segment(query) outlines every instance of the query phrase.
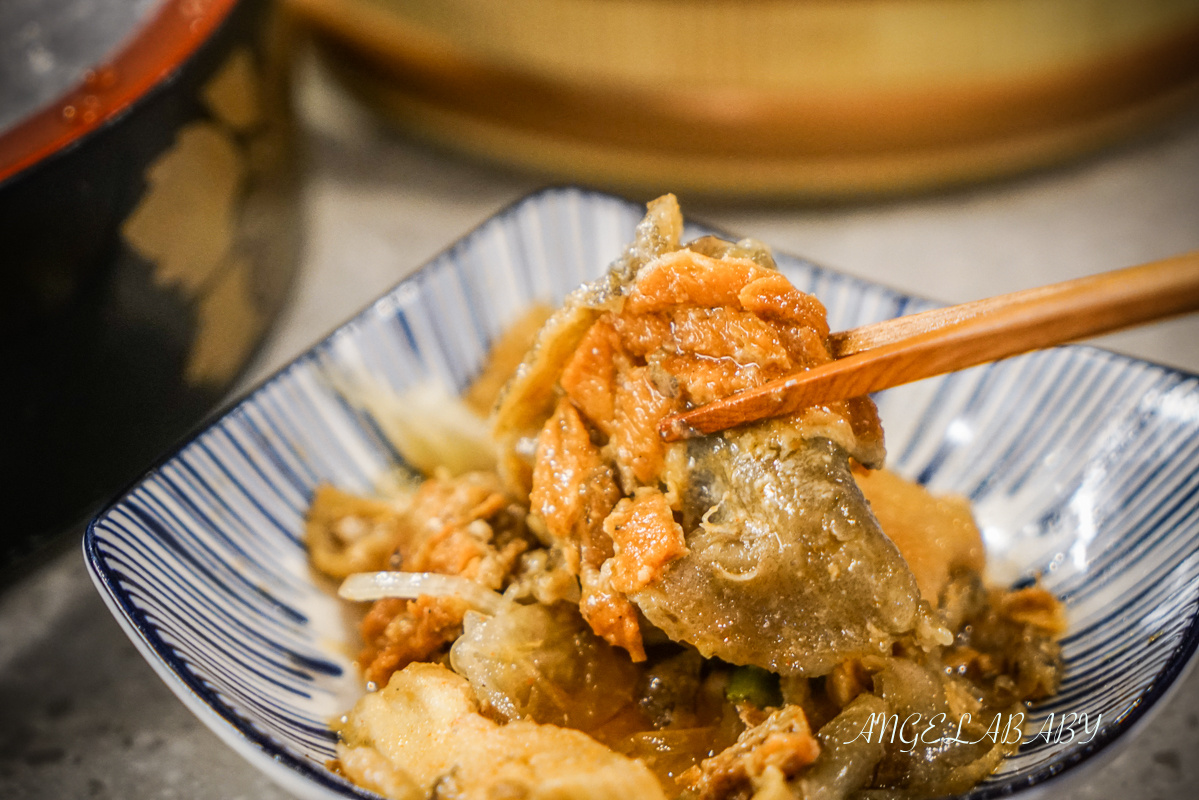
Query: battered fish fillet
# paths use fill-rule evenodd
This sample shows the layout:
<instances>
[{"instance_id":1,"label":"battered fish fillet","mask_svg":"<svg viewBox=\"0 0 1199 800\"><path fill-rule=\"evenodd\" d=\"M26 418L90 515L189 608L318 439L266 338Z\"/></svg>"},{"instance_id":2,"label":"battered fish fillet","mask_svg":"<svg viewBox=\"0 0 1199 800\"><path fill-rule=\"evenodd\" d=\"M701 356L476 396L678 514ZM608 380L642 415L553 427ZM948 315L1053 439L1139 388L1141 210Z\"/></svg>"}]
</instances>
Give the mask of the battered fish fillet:
<instances>
[{"instance_id":1,"label":"battered fish fillet","mask_svg":"<svg viewBox=\"0 0 1199 800\"><path fill-rule=\"evenodd\" d=\"M638 761L616 753L580 731L521 720L502 725L482 716L469 682L446 668L436 664L412 664L393 675L386 688L362 697L347 717L337 754L342 768L357 784L399 800L419 800L432 796L479 800L516 797L525 800L664 800L662 789L648 768Z\"/></svg>"},{"instance_id":2,"label":"battered fish fillet","mask_svg":"<svg viewBox=\"0 0 1199 800\"><path fill-rule=\"evenodd\" d=\"M868 397L838 402L714 435L666 446L657 434L664 416L829 360L825 311L817 299L794 288L775 268L768 250L752 242L729 243L707 237L680 248L682 222L675 199L668 195L652 203L631 247L604 277L575 291L547 323L498 404L496 419L501 471L511 492L531 498L531 523L576 566L590 607L582 610L596 633L643 659L639 614L672 639L734 664L753 664L784 675L822 675L850 657L887 653L901 635L947 644L948 634L933 618L899 550L882 532L850 472L850 459L879 468L885 455L876 409Z\"/></svg>"}]
</instances>

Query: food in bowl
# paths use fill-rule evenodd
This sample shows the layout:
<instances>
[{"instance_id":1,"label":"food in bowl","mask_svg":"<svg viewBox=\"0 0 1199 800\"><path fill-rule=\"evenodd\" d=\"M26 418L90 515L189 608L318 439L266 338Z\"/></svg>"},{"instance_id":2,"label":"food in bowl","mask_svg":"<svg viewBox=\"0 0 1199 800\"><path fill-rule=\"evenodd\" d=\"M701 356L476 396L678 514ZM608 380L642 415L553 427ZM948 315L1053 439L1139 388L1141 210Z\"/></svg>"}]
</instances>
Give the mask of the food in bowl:
<instances>
[{"instance_id":1,"label":"food in bowl","mask_svg":"<svg viewBox=\"0 0 1199 800\"><path fill-rule=\"evenodd\" d=\"M576 291L545 323L499 397L492 420L496 447L457 472L435 465L419 484L384 498L359 497L328 486L318 488L308 515L307 538L314 567L343 582L342 595L375 602L362 618L359 664L371 689L339 723L338 769L357 784L392 797L669 797L730 798L847 797L866 789L928 797L965 791L989 774L1021 740L1024 703L1054 694L1061 678L1062 605L1042 588L986 588L982 541L964 500L938 497L884 469L883 430L869 398L838 402L685 442L664 444L656 432L664 416L829 359L824 308L785 280L762 245L704 237L683 246L678 204L668 195L652 202L633 243L603 278ZM497 356L487 374L506 372Z\"/></svg>"}]
</instances>

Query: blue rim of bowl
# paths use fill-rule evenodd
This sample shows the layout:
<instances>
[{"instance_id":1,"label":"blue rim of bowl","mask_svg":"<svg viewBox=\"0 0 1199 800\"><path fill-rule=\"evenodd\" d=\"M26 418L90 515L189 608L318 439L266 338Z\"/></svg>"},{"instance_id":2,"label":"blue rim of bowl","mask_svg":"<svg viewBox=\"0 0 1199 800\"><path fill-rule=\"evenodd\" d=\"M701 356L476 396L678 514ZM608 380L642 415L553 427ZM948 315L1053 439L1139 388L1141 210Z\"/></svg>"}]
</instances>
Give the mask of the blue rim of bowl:
<instances>
[{"instance_id":1,"label":"blue rim of bowl","mask_svg":"<svg viewBox=\"0 0 1199 800\"><path fill-rule=\"evenodd\" d=\"M82 541L84 557L95 581L101 583L125 616L124 620L182 687L199 698L241 737L274 762L282 763L327 788L368 800L378 797L323 768L319 768L256 729L190 672L185 662L177 657L146 622L143 614L133 606L127 593L115 584L98 551L96 525L150 476L179 455L182 450L220 424L224 418L253 399L264 387L330 348L334 340L349 334L386 303L387 299L420 276L427 267L469 245L492 221L506 216L522 206L544 196L570 192L613 199L639 209L641 205L622 197L567 184L547 186L506 204L431 258L280 368L268 375L238 398L220 407L203 423L183 437L159 459L113 498L89 523ZM962 796L967 800L986 800L1011 796L1020 791L1043 785L1093 758L1139 723L1164 695L1174 688L1199 648L1199 614L1195 615L1160 673L1132 709L1113 726L1103 731L1087 744L1017 781L974 789ZM900 300L919 300L923 298L844 273L833 273L861 286L881 287ZM1065 345L1070 348L1098 351L1127 363L1154 363L1088 345ZM1154 364L1164 370L1185 377L1199 378L1197 374L1166 365ZM723 230L697 221L696 226L727 236ZM830 274L835 271L814 265L816 269Z\"/></svg>"}]
</instances>

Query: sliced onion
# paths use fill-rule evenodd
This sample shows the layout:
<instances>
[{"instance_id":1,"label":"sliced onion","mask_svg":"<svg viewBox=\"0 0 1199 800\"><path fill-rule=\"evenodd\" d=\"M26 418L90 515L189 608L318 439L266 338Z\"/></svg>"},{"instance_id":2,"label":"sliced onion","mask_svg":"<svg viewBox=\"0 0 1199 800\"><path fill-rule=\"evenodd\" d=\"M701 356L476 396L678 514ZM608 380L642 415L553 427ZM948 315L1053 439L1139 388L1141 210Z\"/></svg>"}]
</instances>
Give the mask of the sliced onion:
<instances>
[{"instance_id":1,"label":"sliced onion","mask_svg":"<svg viewBox=\"0 0 1199 800\"><path fill-rule=\"evenodd\" d=\"M431 475L439 468L447 469L452 475L495 468L496 453L489 423L477 414L457 395L433 379L405 389L401 395L370 376L356 373L332 376L333 384L348 400L368 413L408 464L427 475Z\"/></svg>"},{"instance_id":2,"label":"sliced onion","mask_svg":"<svg viewBox=\"0 0 1199 800\"><path fill-rule=\"evenodd\" d=\"M503 601L502 595L465 578L434 573L417 573L394 571L382 571L350 574L339 587L339 595L343 598L354 601L367 601L390 597L413 599L423 595L438 597L456 596L466 601L474 610L493 615L501 609Z\"/></svg>"}]
</instances>

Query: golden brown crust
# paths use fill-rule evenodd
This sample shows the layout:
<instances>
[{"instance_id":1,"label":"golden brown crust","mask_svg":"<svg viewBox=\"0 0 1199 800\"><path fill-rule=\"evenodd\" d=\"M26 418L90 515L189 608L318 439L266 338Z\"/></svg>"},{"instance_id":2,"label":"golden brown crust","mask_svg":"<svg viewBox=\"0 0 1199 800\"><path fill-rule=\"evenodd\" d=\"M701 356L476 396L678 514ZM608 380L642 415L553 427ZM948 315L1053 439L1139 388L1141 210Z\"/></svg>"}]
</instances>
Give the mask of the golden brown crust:
<instances>
[{"instance_id":1,"label":"golden brown crust","mask_svg":"<svg viewBox=\"0 0 1199 800\"><path fill-rule=\"evenodd\" d=\"M774 322L785 323L812 330L820 340L827 339L829 332L826 309L815 296L799 291L781 273L772 273L750 280L738 293L738 300L744 309Z\"/></svg>"},{"instance_id":2,"label":"golden brown crust","mask_svg":"<svg viewBox=\"0 0 1199 800\"><path fill-rule=\"evenodd\" d=\"M566 400L560 400L554 413L544 426L538 439L530 498L530 510L541 518L550 536L559 541L576 541L576 526L580 523L591 487L588 483L594 472L604 467L598 448L593 446L589 433L574 405Z\"/></svg>"},{"instance_id":3,"label":"golden brown crust","mask_svg":"<svg viewBox=\"0 0 1199 800\"><path fill-rule=\"evenodd\" d=\"M597 409L592 423L613 437L616 458L624 477L652 486L661 462L657 425L665 415L697 406L831 360L825 311L819 300L796 289L780 274L743 257L714 258L684 249L663 255L642 269L631 286L621 310L605 312L585 337L586 349L564 376L564 387L571 397L578 395L580 409ZM882 430L873 401L865 397L804 410L788 419L803 435L830 437L864 463L882 464ZM609 424L603 388L614 384L615 420ZM587 363L600 377L585 388L577 373Z\"/></svg>"},{"instance_id":4,"label":"golden brown crust","mask_svg":"<svg viewBox=\"0 0 1199 800\"><path fill-rule=\"evenodd\" d=\"M999 613L1002 617L1013 622L1033 627L1054 638L1061 636L1067 628L1064 606L1059 600L1046 590L1037 585L1007 592L999 596L997 604Z\"/></svg>"},{"instance_id":5,"label":"golden brown crust","mask_svg":"<svg viewBox=\"0 0 1199 800\"><path fill-rule=\"evenodd\" d=\"M626 492L631 492L636 486L655 484L662 469L664 446L658 434L659 421L674 410L675 403L656 389L648 367L631 367L626 373L618 375L614 403L615 411L611 447Z\"/></svg>"},{"instance_id":6,"label":"golden brown crust","mask_svg":"<svg viewBox=\"0 0 1199 800\"><path fill-rule=\"evenodd\" d=\"M597 570L585 570L581 576L582 592L579 609L582 616L594 633L613 645L625 649L634 662L644 662L647 658L642 638L639 616L635 607L624 595L614 590L605 574Z\"/></svg>"},{"instance_id":7,"label":"golden brown crust","mask_svg":"<svg viewBox=\"0 0 1199 800\"><path fill-rule=\"evenodd\" d=\"M621 300L603 300L584 331L582 310L566 308L552 319L523 373L542 367L539 380L558 387L561 394L539 431L529 484L532 510L581 580L583 614L598 635L642 658L637 612L623 594L642 589L687 550L682 530L672 517L671 502L658 489L671 484L658 427L664 416L829 360L825 311L818 300L794 288L783 276L765 264L733 253L734 245L728 252L679 250L658 255L629 277ZM882 460L882 435L875 408L868 397L804 410L779 424L793 426L797 437L828 437L865 462L876 463ZM613 533L626 539L605 568ZM545 396L544 385L537 391L526 388L528 398ZM636 497L612 511L619 496ZM595 496L584 512L583 495ZM567 302L589 303L585 294ZM512 409L505 420L521 415ZM602 531L596 523L608 516Z\"/></svg>"},{"instance_id":8,"label":"golden brown crust","mask_svg":"<svg viewBox=\"0 0 1199 800\"><path fill-rule=\"evenodd\" d=\"M621 594L613 590L607 575L601 573L602 564L614 555L613 543L603 524L622 495L611 471L592 442L589 431L572 402L563 398L539 437L530 499L532 512L541 518L548 534L561 547L573 553L570 561L577 564L581 588L580 611L595 633L614 645L625 648L636 662L645 658L637 614L631 603Z\"/></svg>"},{"instance_id":9,"label":"golden brown crust","mask_svg":"<svg viewBox=\"0 0 1199 800\"><path fill-rule=\"evenodd\" d=\"M544 303L536 303L528 308L519 318L500 335L491 347L483 370L463 394L463 400L483 417L491 413L504 387L536 339L538 333L554 310Z\"/></svg>"},{"instance_id":10,"label":"golden brown crust","mask_svg":"<svg viewBox=\"0 0 1199 800\"><path fill-rule=\"evenodd\" d=\"M431 572L468 578L490 589L500 589L529 544L523 530L523 512L501 491L499 480L494 474L472 473L454 478L435 478L424 481L397 524L393 547L400 567L407 572ZM416 600L386 598L376 601L359 626L364 645L358 660L366 680L383 685L392 673L413 662L435 660L443 657L449 644L462 633L462 619L469 605L457 597L421 597Z\"/></svg>"},{"instance_id":11,"label":"golden brown crust","mask_svg":"<svg viewBox=\"0 0 1199 800\"><path fill-rule=\"evenodd\" d=\"M416 494L406 517L407 524L406 535L398 546L402 569L409 572L432 572L469 578L497 590L516 559L527 547L527 541L518 535L501 542L495 538L498 532L518 532L523 514L504 493L496 476L489 473L470 473L456 478L436 478L425 481ZM506 512L510 512L513 518L505 519Z\"/></svg>"},{"instance_id":12,"label":"golden brown crust","mask_svg":"<svg viewBox=\"0 0 1199 800\"><path fill-rule=\"evenodd\" d=\"M597 428L606 434L611 432L614 414L614 386L616 367L614 362L618 345L617 335L611 323L601 319L591 327L567 363L560 377L560 384L566 395Z\"/></svg>"},{"instance_id":13,"label":"golden brown crust","mask_svg":"<svg viewBox=\"0 0 1199 800\"><path fill-rule=\"evenodd\" d=\"M728 798L747 798L751 796L759 779L770 770L778 770L785 779L791 777L816 760L820 753L820 745L812 734L803 710L799 706L791 705L772 712L764 721L745 731L734 745L685 772L679 779L701 800L724 800Z\"/></svg>"},{"instance_id":14,"label":"golden brown crust","mask_svg":"<svg viewBox=\"0 0 1199 800\"><path fill-rule=\"evenodd\" d=\"M344 578L353 573L385 569L402 536L404 521L404 508L402 504L367 498L347 493L326 484L317 487L307 514L305 536L310 558L318 570L334 578Z\"/></svg>"},{"instance_id":15,"label":"golden brown crust","mask_svg":"<svg viewBox=\"0 0 1199 800\"><path fill-rule=\"evenodd\" d=\"M617 551L612 563L611 580L613 588L623 593L633 593L658 580L663 569L688 552L682 528L675 520L664 495L655 488L644 487L638 489L634 497L622 499L604 522L604 529L615 543Z\"/></svg>"},{"instance_id":16,"label":"golden brown crust","mask_svg":"<svg viewBox=\"0 0 1199 800\"><path fill-rule=\"evenodd\" d=\"M461 635L463 618L468 607L465 601L457 597L433 597L423 596L415 600L385 598L376 602L361 623L360 632L365 646L357 658L365 679L380 686L385 684L392 674L414 662L434 661L444 654L451 643Z\"/></svg>"},{"instance_id":17,"label":"golden brown crust","mask_svg":"<svg viewBox=\"0 0 1199 800\"><path fill-rule=\"evenodd\" d=\"M935 496L923 487L886 469L872 472L859 471L856 475L857 482L884 531L897 546L914 575L923 597L933 607L938 607L943 592L954 572L963 569L978 573L982 571L985 561L984 545L967 501L963 498L952 496Z\"/></svg>"},{"instance_id":18,"label":"golden brown crust","mask_svg":"<svg viewBox=\"0 0 1199 800\"><path fill-rule=\"evenodd\" d=\"M740 307L739 295L742 289L754 279L765 277L773 273L748 259L739 258L717 259L689 250L678 250L661 256L638 275L636 284L628 295L625 306L626 310L635 314L667 310L687 306L712 308L726 306Z\"/></svg>"}]
</instances>

